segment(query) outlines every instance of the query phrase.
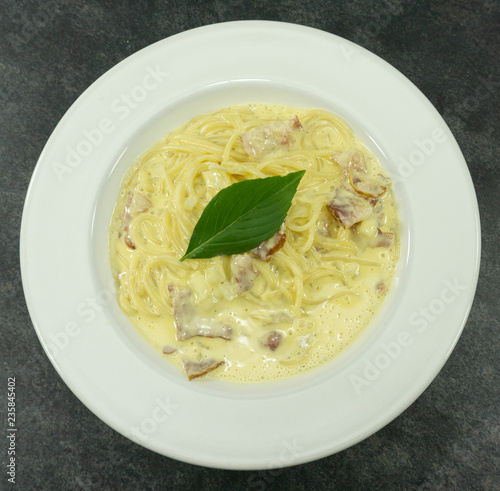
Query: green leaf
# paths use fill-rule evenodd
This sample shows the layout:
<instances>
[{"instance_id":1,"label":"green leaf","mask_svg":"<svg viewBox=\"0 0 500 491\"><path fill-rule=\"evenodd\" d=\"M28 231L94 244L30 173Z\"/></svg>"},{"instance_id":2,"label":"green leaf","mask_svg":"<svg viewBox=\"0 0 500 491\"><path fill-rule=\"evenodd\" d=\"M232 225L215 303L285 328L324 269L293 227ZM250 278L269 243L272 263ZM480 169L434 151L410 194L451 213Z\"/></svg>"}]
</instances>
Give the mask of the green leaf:
<instances>
[{"instance_id":1,"label":"green leaf","mask_svg":"<svg viewBox=\"0 0 500 491\"><path fill-rule=\"evenodd\" d=\"M266 240L272 237L279 229L285 218L297 189L299 183L305 172L304 170L282 176L275 176L266 178L246 180L233 184L217 193L206 207L195 227L186 252L180 260L199 258L208 258L220 255L238 254L252 250Z\"/></svg>"}]
</instances>

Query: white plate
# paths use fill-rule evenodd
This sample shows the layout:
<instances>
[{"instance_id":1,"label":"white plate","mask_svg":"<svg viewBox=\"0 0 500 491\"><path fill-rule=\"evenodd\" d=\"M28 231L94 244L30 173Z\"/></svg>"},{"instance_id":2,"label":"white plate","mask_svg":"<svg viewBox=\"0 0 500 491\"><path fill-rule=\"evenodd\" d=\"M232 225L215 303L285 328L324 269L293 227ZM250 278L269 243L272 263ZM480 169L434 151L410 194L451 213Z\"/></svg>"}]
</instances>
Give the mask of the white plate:
<instances>
[{"instance_id":1,"label":"white plate","mask_svg":"<svg viewBox=\"0 0 500 491\"><path fill-rule=\"evenodd\" d=\"M21 236L22 277L29 310L41 343L62 378L81 401L102 420L137 443L169 457L206 466L236 469L260 469L302 463L337 452L369 436L397 416L421 394L447 360L465 324L476 286L480 252L479 218L476 198L464 158L446 124L426 98L406 78L378 57L341 38L311 28L271 22L237 22L203 27L168 38L129 57L96 81L71 107L52 134L36 166L24 208ZM128 324L115 302L107 251L107 228L122 176L134 158L164 134L196 114L232 104L252 101L285 103L296 106L318 106L341 115L374 152L393 179L403 225L402 258L397 283L382 314L361 339L337 359L317 371L293 380L245 387L211 382L188 382L148 346Z\"/></svg>"}]
</instances>

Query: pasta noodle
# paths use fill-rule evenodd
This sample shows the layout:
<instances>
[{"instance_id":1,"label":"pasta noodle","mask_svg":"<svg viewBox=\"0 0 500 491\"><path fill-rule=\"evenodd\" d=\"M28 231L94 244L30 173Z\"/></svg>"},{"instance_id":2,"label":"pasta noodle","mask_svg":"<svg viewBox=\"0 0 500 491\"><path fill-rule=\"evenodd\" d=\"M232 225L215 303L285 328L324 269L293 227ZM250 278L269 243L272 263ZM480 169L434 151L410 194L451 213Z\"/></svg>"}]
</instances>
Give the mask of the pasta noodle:
<instances>
[{"instance_id":1,"label":"pasta noodle","mask_svg":"<svg viewBox=\"0 0 500 491\"><path fill-rule=\"evenodd\" d=\"M282 105L244 104L198 116L167 135L137 159L124 178L111 222L109 238L111 267L118 286L118 302L133 324L156 350L193 378L200 376L238 381L256 381L277 379L309 370L330 359L354 339L371 321L390 287L399 255L399 232L395 200L390 185L376 159L340 117L319 109L297 109ZM277 251L265 257L250 251L239 258L228 256L180 261L201 213L219 190L242 180L282 175L306 169L282 228L276 237L283 242ZM251 283L250 289L240 287L244 282Z\"/></svg>"}]
</instances>

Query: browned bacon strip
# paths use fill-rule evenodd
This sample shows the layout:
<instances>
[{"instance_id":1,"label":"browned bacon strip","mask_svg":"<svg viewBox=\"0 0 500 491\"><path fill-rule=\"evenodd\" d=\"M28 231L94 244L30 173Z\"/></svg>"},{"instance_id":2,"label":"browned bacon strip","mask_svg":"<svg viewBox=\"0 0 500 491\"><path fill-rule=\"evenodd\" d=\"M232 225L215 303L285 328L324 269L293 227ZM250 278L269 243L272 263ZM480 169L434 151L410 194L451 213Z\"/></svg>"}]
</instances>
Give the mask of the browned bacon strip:
<instances>
[{"instance_id":1,"label":"browned bacon strip","mask_svg":"<svg viewBox=\"0 0 500 491\"><path fill-rule=\"evenodd\" d=\"M273 254L283 247L286 241L285 224L283 223L278 231L274 236L267 240L263 242L256 248L252 250L252 253L263 261L268 262Z\"/></svg>"},{"instance_id":2,"label":"browned bacon strip","mask_svg":"<svg viewBox=\"0 0 500 491\"><path fill-rule=\"evenodd\" d=\"M364 157L363 153L355 148L348 151L332 154L331 159L340 165L344 173L346 185L350 185L358 194L368 198L376 198L384 194L390 181L384 176L380 174L373 176L369 174Z\"/></svg>"},{"instance_id":3,"label":"browned bacon strip","mask_svg":"<svg viewBox=\"0 0 500 491\"><path fill-rule=\"evenodd\" d=\"M183 365L187 375L190 381L194 379L202 376L214 370L223 364L225 361L209 360L202 362L195 362L188 360L183 360Z\"/></svg>"},{"instance_id":4,"label":"browned bacon strip","mask_svg":"<svg viewBox=\"0 0 500 491\"><path fill-rule=\"evenodd\" d=\"M295 118L287 120L280 120L253 128L250 130L241 134L240 138L244 149L247 154L259 161L266 156L272 153L280 147L288 147L290 142L290 135L293 130L303 128L297 116Z\"/></svg>"},{"instance_id":5,"label":"browned bacon strip","mask_svg":"<svg viewBox=\"0 0 500 491\"><path fill-rule=\"evenodd\" d=\"M250 256L240 254L232 257L230 266L235 282L235 291L239 294L246 292L252 288L255 280L260 273L254 267Z\"/></svg>"},{"instance_id":6,"label":"browned bacon strip","mask_svg":"<svg viewBox=\"0 0 500 491\"><path fill-rule=\"evenodd\" d=\"M332 214L336 217L342 226L346 229L370 216L372 212L372 205L364 198L340 186L336 191L334 196L330 203L327 204L327 207Z\"/></svg>"},{"instance_id":7,"label":"browned bacon strip","mask_svg":"<svg viewBox=\"0 0 500 491\"><path fill-rule=\"evenodd\" d=\"M384 176L380 174L371 178L360 179L359 176L354 175L349 173L349 179L351 187L359 194L368 198L377 198L384 194L390 181Z\"/></svg>"},{"instance_id":8,"label":"browned bacon strip","mask_svg":"<svg viewBox=\"0 0 500 491\"><path fill-rule=\"evenodd\" d=\"M212 318L202 318L197 311L192 296L192 292L188 287L178 293L173 299L174 317L176 328L176 335L178 340L186 340L195 336L200 336L212 338L222 338L230 341L232 334L232 330L230 326Z\"/></svg>"}]
</instances>

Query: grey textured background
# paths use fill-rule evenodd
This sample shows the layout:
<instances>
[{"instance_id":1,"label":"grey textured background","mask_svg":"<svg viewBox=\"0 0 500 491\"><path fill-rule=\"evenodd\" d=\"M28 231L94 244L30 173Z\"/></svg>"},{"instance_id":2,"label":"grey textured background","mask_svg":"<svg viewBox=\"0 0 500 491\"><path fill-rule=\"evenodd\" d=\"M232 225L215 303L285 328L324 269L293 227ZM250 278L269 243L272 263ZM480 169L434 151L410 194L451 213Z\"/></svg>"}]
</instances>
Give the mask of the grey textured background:
<instances>
[{"instance_id":1,"label":"grey textured background","mask_svg":"<svg viewBox=\"0 0 500 491\"><path fill-rule=\"evenodd\" d=\"M0 429L6 419L6 379L15 375L17 382L18 431L17 486L21 489L308 489L500 489L499 278L498 255L499 231L499 102L500 4L496 1L421 1L397 0L348 2L312 0L287 0L280 2L245 0L113 2L50 0L46 2L0 0L0 229L2 237L0 299L1 404ZM482 221L482 266L478 288L471 314L459 343L440 374L419 399L397 419L370 438L349 449L316 462L271 472L241 472L208 469L178 462L146 450L113 431L92 414L63 383L45 355L35 333L25 305L19 269L19 231L26 190L40 152L60 118L84 90L102 74L129 55L154 42L187 29L220 21L262 19L292 22L322 29L360 44L392 64L420 88L446 120L464 153L476 188ZM5 478L6 447L4 438L0 439L1 466L0 489L9 489ZM476 89L480 80L486 80L491 87L478 98Z\"/></svg>"}]
</instances>

